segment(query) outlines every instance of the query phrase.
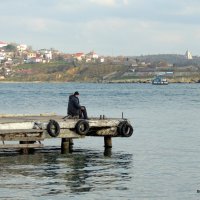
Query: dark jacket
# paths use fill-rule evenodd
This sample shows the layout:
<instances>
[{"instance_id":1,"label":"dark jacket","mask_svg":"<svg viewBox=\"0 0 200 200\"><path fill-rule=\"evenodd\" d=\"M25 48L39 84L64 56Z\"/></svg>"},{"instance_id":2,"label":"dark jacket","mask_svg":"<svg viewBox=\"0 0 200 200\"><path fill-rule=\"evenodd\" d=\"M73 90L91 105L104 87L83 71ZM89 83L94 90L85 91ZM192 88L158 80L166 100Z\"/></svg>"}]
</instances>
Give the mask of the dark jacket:
<instances>
[{"instance_id":1,"label":"dark jacket","mask_svg":"<svg viewBox=\"0 0 200 200\"><path fill-rule=\"evenodd\" d=\"M79 103L79 98L74 95L70 95L69 97L68 108L68 112L67 110L68 115L70 115L74 116L79 115L81 107L81 105Z\"/></svg>"}]
</instances>

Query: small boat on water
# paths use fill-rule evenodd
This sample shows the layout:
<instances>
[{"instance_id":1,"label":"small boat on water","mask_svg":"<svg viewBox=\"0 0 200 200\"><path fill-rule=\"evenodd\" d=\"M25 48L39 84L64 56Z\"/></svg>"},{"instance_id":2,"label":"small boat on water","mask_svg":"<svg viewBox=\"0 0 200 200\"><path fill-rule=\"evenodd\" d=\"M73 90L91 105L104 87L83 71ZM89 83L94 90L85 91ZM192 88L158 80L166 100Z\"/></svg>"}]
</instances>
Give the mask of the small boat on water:
<instances>
[{"instance_id":1,"label":"small boat on water","mask_svg":"<svg viewBox=\"0 0 200 200\"><path fill-rule=\"evenodd\" d=\"M168 83L167 79L161 76L157 76L152 80L152 84L155 85L168 85Z\"/></svg>"}]
</instances>

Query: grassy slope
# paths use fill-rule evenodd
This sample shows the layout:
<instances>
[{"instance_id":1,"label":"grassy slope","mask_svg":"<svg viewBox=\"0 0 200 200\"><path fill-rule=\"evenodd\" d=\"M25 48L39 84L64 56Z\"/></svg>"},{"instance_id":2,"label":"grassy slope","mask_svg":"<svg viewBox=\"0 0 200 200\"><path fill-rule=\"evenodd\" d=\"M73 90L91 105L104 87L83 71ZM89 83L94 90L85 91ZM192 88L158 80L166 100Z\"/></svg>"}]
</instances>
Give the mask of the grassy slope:
<instances>
[{"instance_id":1,"label":"grassy slope","mask_svg":"<svg viewBox=\"0 0 200 200\"><path fill-rule=\"evenodd\" d=\"M122 72L127 70L127 68L119 65L95 64L75 64L77 65L66 63L50 63L48 64L26 64L18 66L14 68L15 72L12 76L7 78L8 81L66 81L95 82L102 81L103 77L115 72L115 75L122 73Z\"/></svg>"},{"instance_id":2,"label":"grassy slope","mask_svg":"<svg viewBox=\"0 0 200 200\"><path fill-rule=\"evenodd\" d=\"M98 64L91 64L93 63L85 64L78 63L74 64L72 63L58 62L53 63L43 64L26 64L15 67L12 69L16 72L11 76L6 78L6 81L15 81L19 82L30 81L46 81L69 82L100 82L104 81L117 82L150 82L153 77L138 77L133 75L127 77L121 75L128 71L129 66L124 66L117 64L108 64L104 63ZM200 76L198 73L196 76L182 77L172 77L168 79L171 82L197 82L200 80Z\"/></svg>"}]
</instances>

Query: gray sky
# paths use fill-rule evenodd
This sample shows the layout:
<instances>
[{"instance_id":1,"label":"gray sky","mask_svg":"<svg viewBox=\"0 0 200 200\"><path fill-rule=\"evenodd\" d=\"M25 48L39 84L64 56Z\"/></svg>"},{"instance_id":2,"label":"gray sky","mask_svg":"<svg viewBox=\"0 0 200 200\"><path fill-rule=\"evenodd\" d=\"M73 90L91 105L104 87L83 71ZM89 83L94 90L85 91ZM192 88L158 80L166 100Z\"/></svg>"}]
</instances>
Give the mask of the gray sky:
<instances>
[{"instance_id":1,"label":"gray sky","mask_svg":"<svg viewBox=\"0 0 200 200\"><path fill-rule=\"evenodd\" d=\"M200 55L200 0L0 0L0 21L1 27L0 36L0 41L21 43L31 45L33 49L48 48L52 47L66 53L84 52L86 53L92 50L101 55L138 55L170 53L184 54L187 49L191 51L193 55Z\"/></svg>"}]
</instances>

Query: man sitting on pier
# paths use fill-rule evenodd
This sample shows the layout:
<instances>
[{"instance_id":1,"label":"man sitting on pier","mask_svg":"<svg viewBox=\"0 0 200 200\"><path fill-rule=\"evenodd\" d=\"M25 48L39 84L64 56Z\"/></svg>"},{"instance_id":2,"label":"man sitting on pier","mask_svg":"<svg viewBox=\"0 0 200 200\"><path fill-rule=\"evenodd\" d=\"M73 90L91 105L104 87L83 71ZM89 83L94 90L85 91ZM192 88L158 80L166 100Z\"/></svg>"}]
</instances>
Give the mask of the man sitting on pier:
<instances>
[{"instance_id":1,"label":"man sitting on pier","mask_svg":"<svg viewBox=\"0 0 200 200\"><path fill-rule=\"evenodd\" d=\"M85 107L86 106L82 106L80 105L78 95L79 97L79 93L77 90L74 94L69 96L68 108L67 112L68 116L76 117L76 116L80 118L87 119L88 119L87 112L87 111Z\"/></svg>"}]
</instances>

